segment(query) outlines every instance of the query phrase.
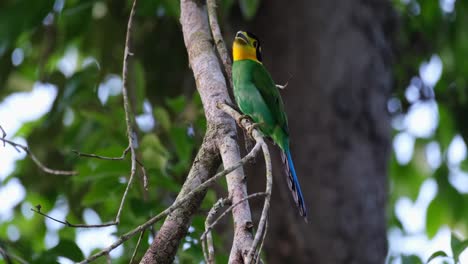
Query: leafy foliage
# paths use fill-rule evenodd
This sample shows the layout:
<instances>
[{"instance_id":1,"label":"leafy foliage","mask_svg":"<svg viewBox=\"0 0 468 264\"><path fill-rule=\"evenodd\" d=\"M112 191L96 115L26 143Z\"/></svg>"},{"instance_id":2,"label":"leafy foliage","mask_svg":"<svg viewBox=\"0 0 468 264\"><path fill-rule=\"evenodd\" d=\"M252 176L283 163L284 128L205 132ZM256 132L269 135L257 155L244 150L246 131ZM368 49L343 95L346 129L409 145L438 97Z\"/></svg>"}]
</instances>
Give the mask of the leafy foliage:
<instances>
[{"instance_id":1,"label":"leafy foliage","mask_svg":"<svg viewBox=\"0 0 468 264\"><path fill-rule=\"evenodd\" d=\"M70 177L48 175L39 171L30 159L19 160L13 173L3 180L2 185L19 180L26 190L23 200L15 206L13 217L0 221L0 246L31 263L57 263L59 256L78 262L86 253L77 244L78 230L67 228L51 229L43 217L31 214L30 208L40 203L44 212L62 212L67 220L73 223L84 222L85 210L97 212L102 221L113 221L130 171L128 158L119 162L76 157L71 150L108 156L120 156L127 143L119 79L122 63L126 24L132 1L90 0L6 0L0 2L0 101L17 92L30 91L35 83L53 84L57 92L52 108L47 114L37 120L25 123L14 135L25 138L39 159L53 168L78 170L80 174ZM394 117L395 135L412 132L406 126L397 124L421 103L436 102L437 126L427 135L411 135L415 140L412 158L407 162L399 162L395 154L390 164L391 186L389 226L407 231L394 211L399 198L406 197L414 201L419 197L422 184L431 178L436 182L438 191L428 206L424 230L428 237L434 237L442 226L448 225L466 238L468 227L468 196L451 181L451 174L458 170L468 172L467 157L459 163L451 163L447 154L455 136L459 135L467 142L468 126L464 119L468 109L467 81L468 71L468 1L456 1L453 11L442 8L441 1L393 0L401 18L401 31L397 38L398 46L395 69L396 82L393 101L398 107L390 109ZM187 66L187 56L178 24L179 0L141 0L137 7L130 74L132 109L138 117L139 158L146 167L150 191L144 191L140 170L124 208L124 213L115 234L120 235L164 209L173 201L184 180L203 135L206 126L199 97L194 90L193 77ZM202 258L199 240L205 217L201 214L194 218L191 229L177 255L179 263L199 263ZM252 19L261 7L261 0L247 1L221 0L218 10L226 22L232 9L239 9L246 20ZM431 58L440 59L443 71L435 83L428 82L421 69ZM136 245L136 238L125 243L122 256L114 263L128 263ZM468 242L451 235L453 258L457 260ZM440 147L441 164L431 164L426 154L429 144ZM218 263L227 263L227 253L221 243L216 243ZM206 210L216 201L215 191L210 190L201 209ZM403 263L423 263L417 255L400 256ZM448 256L445 252L437 251L427 260ZM417 97L407 96L410 84L416 88ZM148 231L141 240L146 244L150 236ZM215 235L215 242L222 242L225 238ZM140 257L144 253L142 247L137 252ZM216 188L216 192L223 192L223 188Z\"/></svg>"},{"instance_id":2,"label":"leafy foliage","mask_svg":"<svg viewBox=\"0 0 468 264\"><path fill-rule=\"evenodd\" d=\"M433 238L444 225L465 235L468 229L468 195L465 189L453 180L456 175L467 178L465 164L467 159L465 153L462 161L454 160L452 153L458 134L463 139L463 143L458 142L459 147L465 148L468 137L466 124L463 120L467 109L466 93L467 89L466 77L467 65L464 58L467 54L466 43L468 33L466 17L468 6L466 1L395 1L395 5L400 15L401 23L401 33L397 36L398 50L395 70L396 82L395 97L398 103L394 110L390 109L394 117L394 126L397 133L405 133L415 140L412 157L407 161L392 160L390 172L392 182L390 207L392 211L390 224L407 232L398 220L393 214L398 201L403 195L414 201L423 195L420 191L423 183L432 178L438 187L435 196L430 202L426 212L425 233L429 239ZM415 133L408 127L409 117L422 105L435 105L432 118L436 126L423 135ZM437 251L428 260L447 255L444 251ZM420 263L421 261L406 257L407 263ZM463 249L456 253L452 243L452 249L456 260ZM422 120L420 115L419 126L431 120ZM439 156L438 160L434 161L434 155ZM456 240L452 235L452 242Z\"/></svg>"},{"instance_id":3,"label":"leafy foliage","mask_svg":"<svg viewBox=\"0 0 468 264\"><path fill-rule=\"evenodd\" d=\"M37 120L24 123L14 136L27 138L28 144L39 159L52 168L77 170L80 174L70 177L50 175L41 172L29 158L17 161L15 171L4 180L2 185L19 180L26 191L24 199L15 206L13 217L0 221L0 248L31 263L57 263L60 256L76 262L91 252L83 252L77 244L80 230L60 226L52 229L44 217L31 214L30 208L40 204L42 212L61 215L56 217L74 223L87 222L86 216L90 211L97 215L90 221L103 222L114 220L130 171L129 157L116 161L79 157L73 151L115 157L119 157L128 144L121 93L121 72L127 21L132 1L59 0L30 1L26 0L8 0L0 2L0 102L16 92L31 91L33 85L53 85L57 95L49 112ZM120 225L115 230L114 236L121 235L163 210L173 202L184 181L205 131L206 125L200 98L196 92L192 74L187 65L187 57L178 20L180 13L180 2L172 0L144 0L138 2L132 41L132 57L129 67L130 98L136 118L138 137L138 158L145 166L149 182L149 191L143 188L143 172L139 170L124 207ZM199 238L204 226L204 216L195 216L190 230L177 256L179 263L198 263L203 259ZM115 263L128 263L136 245L135 237L123 245L123 253ZM223 0L219 8L221 15L226 16L235 5L233 0ZM213 191L209 191L201 209L208 210L217 199ZM227 254L220 246L219 261L227 261ZM247 10L249 18L255 14L256 9L249 5ZM147 244L152 235L146 231L142 241ZM142 246L137 252L137 257L142 255L146 247ZM19 236L12 235L12 228L18 232ZM161 223L157 223L152 230L157 230Z\"/></svg>"}]
</instances>

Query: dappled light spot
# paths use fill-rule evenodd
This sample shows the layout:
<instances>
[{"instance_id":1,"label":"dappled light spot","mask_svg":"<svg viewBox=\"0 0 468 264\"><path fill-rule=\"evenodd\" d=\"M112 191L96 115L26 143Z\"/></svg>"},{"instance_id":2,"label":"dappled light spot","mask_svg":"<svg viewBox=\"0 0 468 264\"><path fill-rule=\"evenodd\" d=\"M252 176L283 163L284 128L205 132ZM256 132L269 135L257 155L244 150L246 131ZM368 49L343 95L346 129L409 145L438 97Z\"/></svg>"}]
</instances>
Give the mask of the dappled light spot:
<instances>
[{"instance_id":1,"label":"dappled light spot","mask_svg":"<svg viewBox=\"0 0 468 264\"><path fill-rule=\"evenodd\" d=\"M7 227L7 231L8 239L13 242L17 241L20 237L20 232L18 228L14 225L13 226L12 224Z\"/></svg>"},{"instance_id":2,"label":"dappled light spot","mask_svg":"<svg viewBox=\"0 0 468 264\"><path fill-rule=\"evenodd\" d=\"M30 210L32 209L31 208L35 207L30 203L27 201L26 201L22 203L21 208L21 212L24 218L25 217L26 219L30 219L34 216L34 212Z\"/></svg>"},{"instance_id":3,"label":"dappled light spot","mask_svg":"<svg viewBox=\"0 0 468 264\"><path fill-rule=\"evenodd\" d=\"M72 125L75 118L75 115L73 109L69 107L68 106L65 110L63 117L63 122L64 126L68 127Z\"/></svg>"},{"instance_id":4,"label":"dappled light spot","mask_svg":"<svg viewBox=\"0 0 468 264\"><path fill-rule=\"evenodd\" d=\"M110 96L114 96L119 95L122 91L122 80L120 76L113 74L111 74L106 77L105 81L100 84L98 88L98 97L102 105L106 104L109 97Z\"/></svg>"},{"instance_id":5,"label":"dappled light spot","mask_svg":"<svg viewBox=\"0 0 468 264\"><path fill-rule=\"evenodd\" d=\"M461 170L459 168L455 168L450 171L449 177L449 181L454 188L461 193L466 194L468 194L468 173Z\"/></svg>"},{"instance_id":6,"label":"dappled light spot","mask_svg":"<svg viewBox=\"0 0 468 264\"><path fill-rule=\"evenodd\" d=\"M454 10L456 0L439 0L440 6L443 12L448 13L452 13Z\"/></svg>"},{"instance_id":7,"label":"dappled light spot","mask_svg":"<svg viewBox=\"0 0 468 264\"><path fill-rule=\"evenodd\" d=\"M136 116L136 122L139 128L144 132L149 132L154 128L155 124L155 120L153 116L152 109L152 105L146 98L143 104L143 114Z\"/></svg>"},{"instance_id":8,"label":"dappled light spot","mask_svg":"<svg viewBox=\"0 0 468 264\"><path fill-rule=\"evenodd\" d=\"M418 102L411 106L405 119L405 123L407 130L407 132L411 134L416 137L426 138L432 136L437 126L438 122L438 111L436 102L433 100L428 100L430 101Z\"/></svg>"},{"instance_id":9,"label":"dappled light spot","mask_svg":"<svg viewBox=\"0 0 468 264\"><path fill-rule=\"evenodd\" d=\"M451 252L450 247L450 237L451 235L449 227L442 227L436 234L433 239L429 240L427 236L423 231L417 234L409 235L401 230L394 228L391 229L388 233L390 252L400 254L415 254L422 258L420 259L427 260L431 254L439 250L442 250L446 252ZM438 263L435 260L434 263Z\"/></svg>"},{"instance_id":10,"label":"dappled light spot","mask_svg":"<svg viewBox=\"0 0 468 264\"><path fill-rule=\"evenodd\" d=\"M396 214L400 220L406 232L413 234L424 232L425 228L425 220L426 211L430 202L433 200L437 192L437 185L433 179L427 179L421 186L420 191L418 197L414 203L410 199L406 197L402 197L396 202L395 209Z\"/></svg>"},{"instance_id":11,"label":"dappled light spot","mask_svg":"<svg viewBox=\"0 0 468 264\"><path fill-rule=\"evenodd\" d=\"M42 23L43 23L44 26L48 26L53 24L54 20L54 14L50 12L50 14L49 12L45 18L44 18Z\"/></svg>"},{"instance_id":12,"label":"dappled light spot","mask_svg":"<svg viewBox=\"0 0 468 264\"><path fill-rule=\"evenodd\" d=\"M77 229L76 240L77 244L86 256L89 256L92 250L105 247L111 244L117 240L117 238L114 234L118 229L114 226L105 227L96 229ZM102 222L100 217L98 213L91 209L88 208L83 211L83 218L86 224L101 224ZM114 258L120 257L123 253L123 247L119 246L109 254Z\"/></svg>"},{"instance_id":13,"label":"dappled light spot","mask_svg":"<svg viewBox=\"0 0 468 264\"><path fill-rule=\"evenodd\" d=\"M58 69L67 77L69 77L73 75L77 69L78 63L78 59L79 55L78 50L75 46L72 46L67 49L64 55L59 61L57 65Z\"/></svg>"},{"instance_id":14,"label":"dappled light spot","mask_svg":"<svg viewBox=\"0 0 468 264\"><path fill-rule=\"evenodd\" d=\"M466 145L463 139L460 135L456 135L451 142L448 148L447 153L447 159L449 164L452 165L457 165L466 158Z\"/></svg>"},{"instance_id":15,"label":"dappled light spot","mask_svg":"<svg viewBox=\"0 0 468 264\"><path fill-rule=\"evenodd\" d=\"M56 231L48 230L46 234L44 239L45 247L48 249L50 249L58 245L59 241L59 237L57 232Z\"/></svg>"},{"instance_id":16,"label":"dappled light spot","mask_svg":"<svg viewBox=\"0 0 468 264\"><path fill-rule=\"evenodd\" d=\"M57 260L59 264L74 264L75 262L67 258L63 257L58 257Z\"/></svg>"},{"instance_id":17,"label":"dappled light spot","mask_svg":"<svg viewBox=\"0 0 468 264\"><path fill-rule=\"evenodd\" d=\"M407 164L411 159L413 154L414 148L414 144L415 140L413 136L408 133L404 132L401 132L396 135L393 140L393 145L396 157L397 160L399 164Z\"/></svg>"},{"instance_id":18,"label":"dappled light spot","mask_svg":"<svg viewBox=\"0 0 468 264\"><path fill-rule=\"evenodd\" d=\"M408 102L413 103L420 99L420 88L414 84L412 83L406 88L405 93L405 98L406 98Z\"/></svg>"},{"instance_id":19,"label":"dappled light spot","mask_svg":"<svg viewBox=\"0 0 468 264\"><path fill-rule=\"evenodd\" d=\"M94 19L100 19L104 17L107 14L108 10L106 3L102 2L103 1L98 1L93 5L92 14L92 15Z\"/></svg>"},{"instance_id":20,"label":"dappled light spot","mask_svg":"<svg viewBox=\"0 0 468 264\"><path fill-rule=\"evenodd\" d=\"M405 115L403 114L399 114L395 116L394 116L391 121L392 127L396 130L401 131L405 129Z\"/></svg>"},{"instance_id":21,"label":"dappled light spot","mask_svg":"<svg viewBox=\"0 0 468 264\"><path fill-rule=\"evenodd\" d=\"M393 97L389 99L387 103L387 109L389 112L389 113L393 114L401 112L402 108L401 102L399 98Z\"/></svg>"},{"instance_id":22,"label":"dappled light spot","mask_svg":"<svg viewBox=\"0 0 468 264\"><path fill-rule=\"evenodd\" d=\"M441 165L442 161L440 146L436 141L431 141L433 142L428 143L425 148L425 153L427 162L430 168L434 170L438 168Z\"/></svg>"},{"instance_id":23,"label":"dappled light spot","mask_svg":"<svg viewBox=\"0 0 468 264\"><path fill-rule=\"evenodd\" d=\"M23 62L24 58L24 52L22 48L15 48L13 52L12 51L11 59L12 63L14 66L18 66Z\"/></svg>"},{"instance_id":24,"label":"dappled light spot","mask_svg":"<svg viewBox=\"0 0 468 264\"><path fill-rule=\"evenodd\" d=\"M0 189L0 199L1 203L0 210L0 222L10 221L13 216L13 208L18 204L24 199L26 193L24 188L20 181L16 178L12 178L4 185Z\"/></svg>"},{"instance_id":25,"label":"dappled light spot","mask_svg":"<svg viewBox=\"0 0 468 264\"><path fill-rule=\"evenodd\" d=\"M69 212L69 208L67 199L63 196L62 196L57 199L53 209L47 212L48 215L52 217L57 219L64 220ZM65 225L56 221L54 221L48 218L45 218L45 223L48 230L53 231L59 230L65 227ZM47 208L44 209L47 210Z\"/></svg>"},{"instance_id":26,"label":"dappled light spot","mask_svg":"<svg viewBox=\"0 0 468 264\"><path fill-rule=\"evenodd\" d=\"M433 55L432 55L430 60L431 61L422 63L419 70L419 73L425 85L427 85L431 87L434 87L439 80L442 74L443 66L441 58L436 54L435 54Z\"/></svg>"}]
</instances>

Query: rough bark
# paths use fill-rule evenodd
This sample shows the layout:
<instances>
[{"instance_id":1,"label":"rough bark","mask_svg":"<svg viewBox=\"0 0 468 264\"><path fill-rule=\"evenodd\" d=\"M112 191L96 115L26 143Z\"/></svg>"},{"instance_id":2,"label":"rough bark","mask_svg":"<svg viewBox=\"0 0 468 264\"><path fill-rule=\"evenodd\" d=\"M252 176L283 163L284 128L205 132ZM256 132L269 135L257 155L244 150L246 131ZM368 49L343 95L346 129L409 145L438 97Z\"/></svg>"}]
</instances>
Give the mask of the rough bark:
<instances>
[{"instance_id":1,"label":"rough bark","mask_svg":"<svg viewBox=\"0 0 468 264\"><path fill-rule=\"evenodd\" d=\"M277 165L274 169L276 181L272 203L270 231L266 241L267 262L271 264L278 263L337 263L350 264L383 263L387 252L386 225L387 172L390 150L390 121L386 109L386 101L391 90L391 48L389 36L393 29L394 16L389 0L342 0L292 1L270 0L263 1L256 18L249 29L263 39L264 62L278 84L284 82L292 75L289 85L282 93L288 113L292 153L308 207L310 224L306 225L299 217L289 195L282 171ZM263 182L254 181L254 185L262 186ZM277 156L276 165L281 164Z\"/></svg>"},{"instance_id":2,"label":"rough bark","mask_svg":"<svg viewBox=\"0 0 468 264\"><path fill-rule=\"evenodd\" d=\"M220 164L219 157L221 157L224 167L229 167L239 162L240 156L237 143L236 128L234 120L217 108L217 102L224 102L230 103L225 80L220 67L211 36L207 17L206 6L198 1L190 0L181 0L181 21L184 40L189 56L189 62L194 74L197 88L202 100L208 127L204 142L185 183L177 199L185 195L211 176L213 176L216 169ZM205 194L201 194L176 210L168 216L141 262L146 264L153 263L172 263L182 238L186 235L192 215L200 205ZM248 201L244 201L233 210L234 226L234 240L229 263L243 263L243 252L247 252L252 244L250 207ZM228 190L231 200L234 204L247 196L244 173L242 168L239 168L227 175Z\"/></svg>"}]
</instances>

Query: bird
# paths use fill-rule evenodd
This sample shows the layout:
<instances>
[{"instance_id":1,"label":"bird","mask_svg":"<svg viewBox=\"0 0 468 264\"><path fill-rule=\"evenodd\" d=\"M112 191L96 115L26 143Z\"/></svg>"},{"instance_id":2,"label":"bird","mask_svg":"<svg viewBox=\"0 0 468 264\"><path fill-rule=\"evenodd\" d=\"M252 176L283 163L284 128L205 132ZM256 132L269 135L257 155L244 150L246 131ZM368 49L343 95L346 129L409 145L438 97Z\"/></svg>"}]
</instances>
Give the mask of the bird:
<instances>
[{"instance_id":1,"label":"bird","mask_svg":"<svg viewBox=\"0 0 468 264\"><path fill-rule=\"evenodd\" d=\"M232 70L233 92L235 100L240 111L254 122L263 135L271 139L281 150L281 155L289 188L300 214L307 223L307 211L303 196L297 176L291 154L289 142L289 136L287 116L284 109L284 105L278 90L282 86L277 86L262 61L262 50L260 40L252 33L245 31L238 31L235 36L232 48L233 61Z\"/></svg>"}]
</instances>

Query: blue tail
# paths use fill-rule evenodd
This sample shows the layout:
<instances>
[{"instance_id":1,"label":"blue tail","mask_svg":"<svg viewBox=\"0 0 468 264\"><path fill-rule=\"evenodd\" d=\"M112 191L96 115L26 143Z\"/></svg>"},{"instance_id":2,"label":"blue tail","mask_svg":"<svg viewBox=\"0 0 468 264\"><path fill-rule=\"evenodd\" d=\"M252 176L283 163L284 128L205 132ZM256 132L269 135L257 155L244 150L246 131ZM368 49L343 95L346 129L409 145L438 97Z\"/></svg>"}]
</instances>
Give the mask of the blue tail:
<instances>
[{"instance_id":1,"label":"blue tail","mask_svg":"<svg viewBox=\"0 0 468 264\"><path fill-rule=\"evenodd\" d=\"M288 185L292 194L297 207L298 207L300 215L304 217L304 218L307 223L307 212L302 193L297 176L295 170L289 149L288 151L282 152L282 159L285 167L285 171L288 178L287 179Z\"/></svg>"}]
</instances>

